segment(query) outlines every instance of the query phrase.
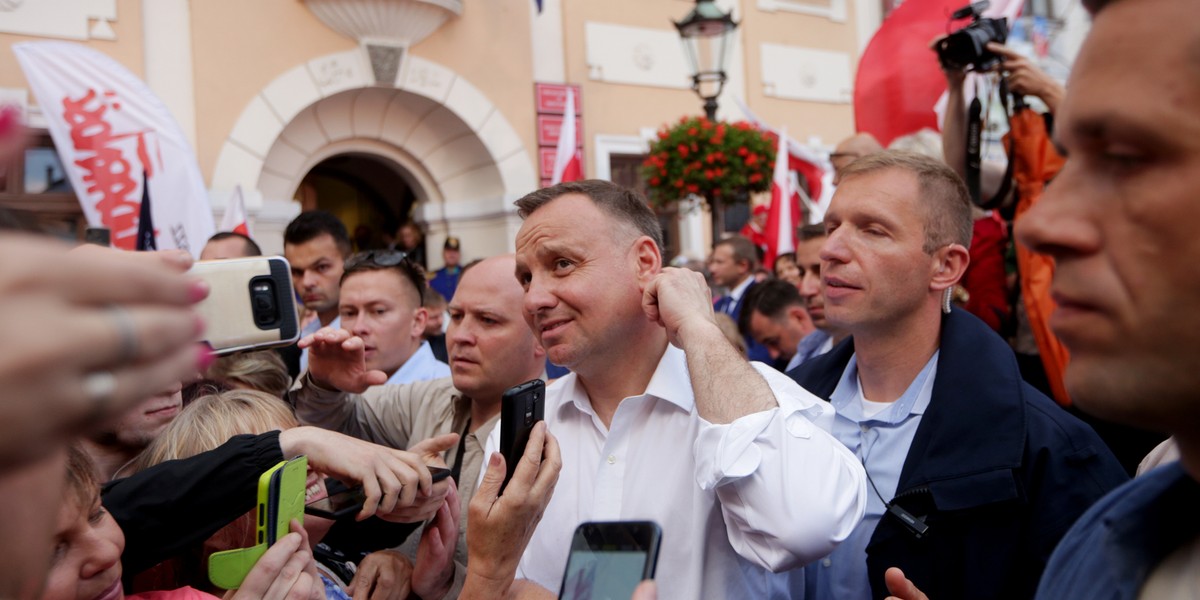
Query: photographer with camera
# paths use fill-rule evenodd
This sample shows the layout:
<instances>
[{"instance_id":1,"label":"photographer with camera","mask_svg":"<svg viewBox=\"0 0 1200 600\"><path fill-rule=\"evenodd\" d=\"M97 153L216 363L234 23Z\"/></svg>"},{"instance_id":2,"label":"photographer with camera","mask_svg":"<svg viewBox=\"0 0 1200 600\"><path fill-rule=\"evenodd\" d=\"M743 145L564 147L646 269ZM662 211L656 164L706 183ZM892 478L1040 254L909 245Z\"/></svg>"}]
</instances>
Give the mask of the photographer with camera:
<instances>
[{"instance_id":1,"label":"photographer with camera","mask_svg":"<svg viewBox=\"0 0 1200 600\"><path fill-rule=\"evenodd\" d=\"M1045 184L1061 166L1061 161L1050 145L1047 125L1041 116L1025 108L1024 95L1038 96L1053 112L1065 90L1034 63L1005 45L1008 32L1005 19L982 19L983 2L956 11L952 18L973 17L973 23L932 43L947 82L947 102L942 130L945 161L966 181L975 205L976 218L987 215L983 209L1003 210L1006 221L1013 220L1034 203ZM1060 381L1066 357L1058 340L1051 335L1046 321L1049 311L1047 291L1034 285L1038 281L1049 281L1049 274L1040 279L1030 275L1048 268L1048 263L1019 249L1017 271L1022 289L1013 302L1013 311L1003 310L1002 320L1010 323L1008 314L1015 315L1015 327L1003 326L1000 333L1009 335L1024 379L1062 404L1069 403ZM982 160L980 150L984 119L980 97L972 100L968 109L965 87L973 84L969 72L1000 79L1000 96L1010 114L1010 130L1006 146L1010 163ZM1008 243L991 235L990 243L972 244L972 249L989 245L1001 248ZM1015 207L1008 196L1015 186L1017 200ZM1007 95L1013 93L1012 106L1008 106ZM973 264L988 264L973 257Z\"/></svg>"},{"instance_id":2,"label":"photographer with camera","mask_svg":"<svg viewBox=\"0 0 1200 600\"><path fill-rule=\"evenodd\" d=\"M1003 19L982 19L982 6L977 3L955 13L954 18L974 17L972 24L932 43L947 79L948 99L943 130L945 161L970 184L973 178L969 164L978 165L978 191L973 196L981 208L996 208L1015 226L1038 202L1046 185L1060 172L1065 160L1057 151L1050 138L1054 115L1065 94L1065 87L1040 69L1035 63L1004 44L1008 34ZM1014 302L1015 323L1011 340L1023 378L1093 427L1131 475L1143 456L1162 440L1161 435L1095 419L1075 409L1063 383L1068 358L1065 347L1049 326L1049 316L1056 307L1048 289L1054 268L1050 259L1018 246L1016 253L1017 293ZM975 123L969 122L963 88L969 71L979 73L996 72L1001 78L1000 94L1013 96L1005 147L1010 163L1007 173L1001 164L981 161L967 140L979 138ZM1023 96L1036 96L1049 110L1044 116L1024 105ZM1015 198L1008 202L1006 194L994 191L1012 186ZM971 262L976 263L974 242Z\"/></svg>"}]
</instances>

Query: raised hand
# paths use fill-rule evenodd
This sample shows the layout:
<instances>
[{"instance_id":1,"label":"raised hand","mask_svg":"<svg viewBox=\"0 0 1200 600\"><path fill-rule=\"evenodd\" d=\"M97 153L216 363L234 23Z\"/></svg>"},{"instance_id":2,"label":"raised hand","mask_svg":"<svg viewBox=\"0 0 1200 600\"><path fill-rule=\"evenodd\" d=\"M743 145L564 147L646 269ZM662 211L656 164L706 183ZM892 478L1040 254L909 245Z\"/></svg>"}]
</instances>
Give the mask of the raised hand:
<instances>
[{"instance_id":1,"label":"raised hand","mask_svg":"<svg viewBox=\"0 0 1200 600\"><path fill-rule=\"evenodd\" d=\"M360 393L372 386L386 383L388 377L383 371L366 369L364 342L358 337L343 329L330 327L323 327L318 331L303 338L297 343L300 348L309 350L308 374L317 386L337 389L345 392Z\"/></svg>"}]
</instances>

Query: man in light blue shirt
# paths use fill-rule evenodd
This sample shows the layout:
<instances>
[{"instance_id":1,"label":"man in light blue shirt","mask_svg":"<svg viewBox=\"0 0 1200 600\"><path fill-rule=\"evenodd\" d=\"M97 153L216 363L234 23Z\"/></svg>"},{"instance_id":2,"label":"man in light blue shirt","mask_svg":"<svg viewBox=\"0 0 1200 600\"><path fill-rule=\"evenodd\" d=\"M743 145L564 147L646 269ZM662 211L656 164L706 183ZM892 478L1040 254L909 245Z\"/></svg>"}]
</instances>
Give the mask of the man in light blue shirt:
<instances>
[{"instance_id":1,"label":"man in light blue shirt","mask_svg":"<svg viewBox=\"0 0 1200 600\"><path fill-rule=\"evenodd\" d=\"M868 502L864 519L833 553L804 567L808 599L863 600L888 596L883 573L895 565L932 598L1031 598L1056 542L1087 507L1125 479L1124 470L1092 430L1022 380L1011 348L979 319L960 309L951 309L945 296L965 273L972 230L969 196L960 178L945 163L910 153L888 151L861 158L847 167L824 220L827 236L819 251L825 319L851 337L789 373L806 389L831 401L837 412L831 431L866 467Z\"/></svg>"},{"instance_id":2,"label":"man in light blue shirt","mask_svg":"<svg viewBox=\"0 0 1200 600\"><path fill-rule=\"evenodd\" d=\"M771 359L777 366L786 364L785 372L795 368L815 354L816 347L806 348L805 340L818 332L804 305L804 301L795 285L779 279L771 279L754 286L745 294L737 324L742 335L765 347Z\"/></svg>"},{"instance_id":3,"label":"man in light blue shirt","mask_svg":"<svg viewBox=\"0 0 1200 600\"><path fill-rule=\"evenodd\" d=\"M396 385L451 376L448 365L437 360L424 336L427 314L422 302L426 284L422 272L400 251L378 250L358 253L346 260L340 289L339 317L342 328L363 340L367 370L382 370L389 378L386 383Z\"/></svg>"},{"instance_id":4,"label":"man in light blue shirt","mask_svg":"<svg viewBox=\"0 0 1200 600\"><path fill-rule=\"evenodd\" d=\"M903 467L915 434L930 401L938 355L936 351L901 396L893 402L876 402L866 399L859 384L859 373L856 357L852 357L830 399L838 414L831 433L859 457L869 473L867 509L863 520L850 536L830 555L809 569L817 575L809 578L809 585L815 585L817 593L809 598L871 598L867 572L866 549L877 526L887 509L883 500L894 498Z\"/></svg>"}]
</instances>

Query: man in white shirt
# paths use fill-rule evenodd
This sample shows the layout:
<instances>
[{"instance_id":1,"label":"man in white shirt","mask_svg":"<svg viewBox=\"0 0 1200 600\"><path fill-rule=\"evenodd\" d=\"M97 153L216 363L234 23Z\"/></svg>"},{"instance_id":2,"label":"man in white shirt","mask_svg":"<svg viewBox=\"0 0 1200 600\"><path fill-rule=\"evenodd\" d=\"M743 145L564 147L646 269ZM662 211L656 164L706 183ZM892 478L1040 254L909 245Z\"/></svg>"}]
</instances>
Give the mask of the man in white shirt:
<instances>
[{"instance_id":1,"label":"man in white shirt","mask_svg":"<svg viewBox=\"0 0 1200 600\"><path fill-rule=\"evenodd\" d=\"M859 461L826 432L833 419L831 408L765 365L746 362L729 344L714 321L711 294L701 274L662 267L661 232L656 218L641 196L607 181L568 182L533 192L516 203L525 221L516 238L516 274L524 289L525 316L552 361L573 371L547 389L545 415L550 430L561 441L563 466L556 491L522 559L518 575L549 589L559 589L574 528L588 520L653 520L663 527L657 577L663 598L790 598L788 577L771 574L800 566L829 552L859 522L866 500L865 479ZM493 431L488 448L498 447L498 432Z\"/></svg>"}]
</instances>

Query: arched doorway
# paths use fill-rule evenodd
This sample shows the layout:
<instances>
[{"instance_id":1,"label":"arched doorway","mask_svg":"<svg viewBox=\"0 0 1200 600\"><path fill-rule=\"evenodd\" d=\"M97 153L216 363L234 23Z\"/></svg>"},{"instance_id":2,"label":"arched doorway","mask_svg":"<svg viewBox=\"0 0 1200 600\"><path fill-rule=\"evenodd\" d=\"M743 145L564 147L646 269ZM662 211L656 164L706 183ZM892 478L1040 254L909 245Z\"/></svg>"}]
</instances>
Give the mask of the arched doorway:
<instances>
[{"instance_id":1,"label":"arched doorway","mask_svg":"<svg viewBox=\"0 0 1200 600\"><path fill-rule=\"evenodd\" d=\"M511 201L538 187L532 157L503 113L464 77L427 59L408 55L393 87L379 86L364 66L371 64L362 48L317 58L280 75L248 103L218 155L212 186L218 207L237 184L256 191L257 198L247 201L268 251L277 251L270 243L281 239L282 230L302 207L295 199L303 181L316 166L334 156L354 153L382 157L397 166L416 199L411 218L425 227L427 248L439 248L447 234L467 239L462 253L465 260L511 251L520 222ZM262 208L254 215L256 200Z\"/></svg>"},{"instance_id":2,"label":"arched doorway","mask_svg":"<svg viewBox=\"0 0 1200 600\"><path fill-rule=\"evenodd\" d=\"M333 213L345 223L357 250L385 247L395 240L391 237L402 223L412 220L412 212L418 197L401 166L381 156L362 152L350 152L326 157L310 169L297 189L295 198L301 205L302 210L322 209Z\"/></svg>"}]
</instances>

